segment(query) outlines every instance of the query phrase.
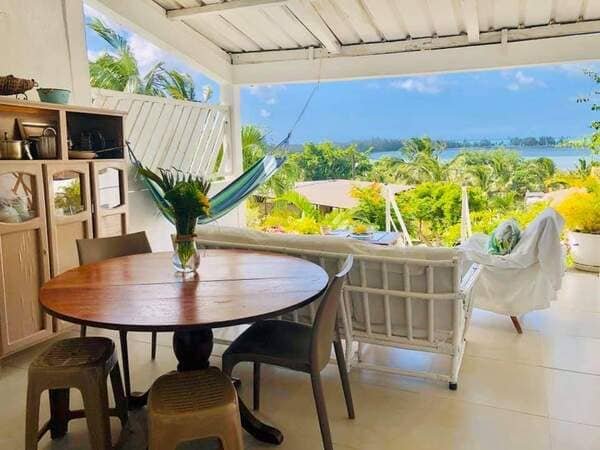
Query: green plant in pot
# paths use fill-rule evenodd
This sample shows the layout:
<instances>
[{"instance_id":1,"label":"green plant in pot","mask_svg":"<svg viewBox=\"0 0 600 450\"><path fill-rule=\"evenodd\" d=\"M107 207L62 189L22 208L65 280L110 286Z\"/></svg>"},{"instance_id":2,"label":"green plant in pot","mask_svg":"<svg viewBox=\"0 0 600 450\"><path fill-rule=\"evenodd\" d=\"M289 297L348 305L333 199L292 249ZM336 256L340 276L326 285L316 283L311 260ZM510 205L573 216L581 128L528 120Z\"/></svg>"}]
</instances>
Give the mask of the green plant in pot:
<instances>
[{"instance_id":1,"label":"green plant in pot","mask_svg":"<svg viewBox=\"0 0 600 450\"><path fill-rule=\"evenodd\" d=\"M591 190L587 192L576 192L571 194L562 201L557 207L558 212L565 218L566 225L569 230L569 246L576 268L583 270L595 272L600 272L600 190Z\"/></svg>"},{"instance_id":2,"label":"green plant in pot","mask_svg":"<svg viewBox=\"0 0 600 450\"><path fill-rule=\"evenodd\" d=\"M207 194L211 184L201 177L184 173L176 169L165 169L159 168L157 173L145 167L140 167L138 171L140 175L154 183L163 191L165 202L160 208L162 213L167 217L174 219L176 230L176 235L174 239L174 249L173 264L177 271L186 273L196 271L200 261L195 242L195 228L199 218L208 216L210 212L210 204Z\"/></svg>"}]
</instances>

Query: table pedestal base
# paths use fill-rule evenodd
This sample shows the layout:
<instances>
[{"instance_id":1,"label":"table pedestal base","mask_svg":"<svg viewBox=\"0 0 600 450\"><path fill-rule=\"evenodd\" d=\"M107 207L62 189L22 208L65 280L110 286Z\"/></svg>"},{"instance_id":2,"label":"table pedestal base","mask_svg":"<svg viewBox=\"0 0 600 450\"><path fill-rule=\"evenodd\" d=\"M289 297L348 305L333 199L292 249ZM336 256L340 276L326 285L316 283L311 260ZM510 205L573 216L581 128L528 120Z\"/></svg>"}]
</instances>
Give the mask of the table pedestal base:
<instances>
[{"instance_id":1,"label":"table pedestal base","mask_svg":"<svg viewBox=\"0 0 600 450\"><path fill-rule=\"evenodd\" d=\"M186 371L207 369L209 366L209 359L213 350L213 331L209 328L201 328L188 331L178 331L174 333L173 340L173 349L178 362L177 371Z\"/></svg>"},{"instance_id":2,"label":"table pedestal base","mask_svg":"<svg viewBox=\"0 0 600 450\"><path fill-rule=\"evenodd\" d=\"M173 338L173 347L175 355L178 361L178 371L201 370L209 367L209 359L213 349L213 334L211 328L202 328L188 331L175 331ZM282 433L277 429L265 424L255 417L252 413L246 406L241 398L239 398L239 406L242 426L249 433L258 440L268 443L277 445L282 443L283 439Z\"/></svg>"}]
</instances>

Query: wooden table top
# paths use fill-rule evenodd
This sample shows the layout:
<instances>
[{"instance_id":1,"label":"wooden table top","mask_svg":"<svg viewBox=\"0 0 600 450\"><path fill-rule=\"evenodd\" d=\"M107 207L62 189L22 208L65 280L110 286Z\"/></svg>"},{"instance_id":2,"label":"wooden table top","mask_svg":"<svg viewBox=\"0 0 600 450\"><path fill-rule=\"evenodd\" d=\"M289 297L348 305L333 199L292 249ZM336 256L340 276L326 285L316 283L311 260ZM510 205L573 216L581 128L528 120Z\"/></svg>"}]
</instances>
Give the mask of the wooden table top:
<instances>
[{"instance_id":1,"label":"wooden table top","mask_svg":"<svg viewBox=\"0 0 600 450\"><path fill-rule=\"evenodd\" d=\"M243 250L208 250L203 253L198 274L184 276L175 272L171 262L172 252L162 252L120 257L71 269L46 283L40 291L40 302L47 313L61 319L79 324L112 329L125 329L135 331L173 331L204 326L215 328L253 322L257 320L276 316L308 304L322 294L328 282L328 276L320 266L296 257L278 254Z\"/></svg>"}]
</instances>

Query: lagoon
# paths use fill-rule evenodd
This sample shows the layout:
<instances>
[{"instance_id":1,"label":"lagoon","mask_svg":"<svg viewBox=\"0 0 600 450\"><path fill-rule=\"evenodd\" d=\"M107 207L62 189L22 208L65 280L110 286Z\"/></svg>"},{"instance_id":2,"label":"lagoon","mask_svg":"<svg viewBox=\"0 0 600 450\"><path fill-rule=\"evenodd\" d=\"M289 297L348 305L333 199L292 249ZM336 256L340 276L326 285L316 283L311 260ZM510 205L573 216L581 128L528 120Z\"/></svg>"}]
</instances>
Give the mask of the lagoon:
<instances>
[{"instance_id":1,"label":"lagoon","mask_svg":"<svg viewBox=\"0 0 600 450\"><path fill-rule=\"evenodd\" d=\"M505 147L506 149L518 151L525 159L535 159L541 157L546 157L552 159L559 170L569 170L574 169L577 164L578 159L585 159L589 160L593 157L590 149L585 149L566 147L550 147L539 146L535 147ZM449 148L442 151L441 156L444 161L450 161L460 152L464 150L486 152L494 149L489 148L482 149L480 148L469 148L465 149L459 148ZM399 157L400 153L396 151L392 152L375 152L371 153L371 160L377 160L386 156L393 157Z\"/></svg>"}]
</instances>

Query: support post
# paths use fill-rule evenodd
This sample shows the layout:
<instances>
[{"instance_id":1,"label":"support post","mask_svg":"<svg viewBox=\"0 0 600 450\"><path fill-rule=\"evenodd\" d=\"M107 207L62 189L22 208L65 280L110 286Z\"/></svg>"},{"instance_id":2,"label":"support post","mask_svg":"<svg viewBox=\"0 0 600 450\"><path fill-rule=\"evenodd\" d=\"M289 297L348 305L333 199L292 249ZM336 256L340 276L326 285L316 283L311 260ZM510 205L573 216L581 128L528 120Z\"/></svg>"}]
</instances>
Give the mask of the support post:
<instances>
[{"instance_id":1,"label":"support post","mask_svg":"<svg viewBox=\"0 0 600 450\"><path fill-rule=\"evenodd\" d=\"M385 223L386 231L389 232L391 231L391 225L392 221L391 214L391 206L389 188L386 184L383 187L384 192L385 204Z\"/></svg>"},{"instance_id":2,"label":"support post","mask_svg":"<svg viewBox=\"0 0 600 450\"><path fill-rule=\"evenodd\" d=\"M73 93L72 96L72 103L87 106L91 105L91 88L89 82L89 68L85 38L85 21L83 9L83 1L79 0L63 0L62 4L65 33L70 66L71 85Z\"/></svg>"},{"instance_id":3,"label":"support post","mask_svg":"<svg viewBox=\"0 0 600 450\"><path fill-rule=\"evenodd\" d=\"M472 230L470 216L468 196L468 188L464 184L461 188L461 240L461 244L463 244L470 238L472 234Z\"/></svg>"},{"instance_id":4,"label":"support post","mask_svg":"<svg viewBox=\"0 0 600 450\"><path fill-rule=\"evenodd\" d=\"M224 144L225 155L228 155L230 159L229 163L230 167L229 174L233 177L239 176L243 171L242 133L241 114L241 97L240 93L241 89L240 85L225 84L221 84L220 89L221 103L229 107L229 115L228 132ZM246 227L245 201L240 206L238 206L233 214L237 214L236 225L240 227Z\"/></svg>"}]
</instances>

